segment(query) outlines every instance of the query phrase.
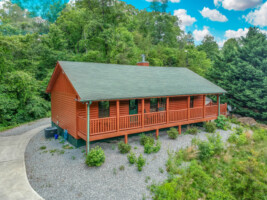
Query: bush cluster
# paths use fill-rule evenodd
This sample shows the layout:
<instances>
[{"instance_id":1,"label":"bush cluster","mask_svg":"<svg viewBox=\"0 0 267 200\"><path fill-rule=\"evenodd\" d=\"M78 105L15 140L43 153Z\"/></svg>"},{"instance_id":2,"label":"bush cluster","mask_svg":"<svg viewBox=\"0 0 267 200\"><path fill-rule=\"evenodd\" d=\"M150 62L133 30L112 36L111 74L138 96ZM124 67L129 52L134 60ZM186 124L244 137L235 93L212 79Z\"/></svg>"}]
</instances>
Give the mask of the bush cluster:
<instances>
[{"instance_id":1,"label":"bush cluster","mask_svg":"<svg viewBox=\"0 0 267 200\"><path fill-rule=\"evenodd\" d=\"M199 131L197 127L193 126L191 128L189 125L186 131L187 134L193 134L194 135L198 133Z\"/></svg>"},{"instance_id":2,"label":"bush cluster","mask_svg":"<svg viewBox=\"0 0 267 200\"><path fill-rule=\"evenodd\" d=\"M136 163L137 159L136 155L132 152L130 152L127 156L129 163L132 164Z\"/></svg>"},{"instance_id":3,"label":"bush cluster","mask_svg":"<svg viewBox=\"0 0 267 200\"><path fill-rule=\"evenodd\" d=\"M105 154L101 147L97 146L96 147L89 150L91 151L87 154L85 163L89 166L97 166L97 167L102 165L105 161Z\"/></svg>"},{"instance_id":4,"label":"bush cluster","mask_svg":"<svg viewBox=\"0 0 267 200\"><path fill-rule=\"evenodd\" d=\"M145 144L149 144L153 145L154 143L154 137L151 135L146 135L143 133L142 135L141 133L140 140L140 144L144 146Z\"/></svg>"},{"instance_id":5,"label":"bush cluster","mask_svg":"<svg viewBox=\"0 0 267 200\"><path fill-rule=\"evenodd\" d=\"M230 126L228 119L223 115L220 115L220 117L219 115L215 121L217 129L218 128L223 130L227 130L231 127Z\"/></svg>"},{"instance_id":6,"label":"bush cluster","mask_svg":"<svg viewBox=\"0 0 267 200\"><path fill-rule=\"evenodd\" d=\"M213 122L205 122L204 125L205 131L209 133L215 133L215 132L217 128L216 129L216 124Z\"/></svg>"},{"instance_id":7,"label":"bush cluster","mask_svg":"<svg viewBox=\"0 0 267 200\"><path fill-rule=\"evenodd\" d=\"M121 140L118 144L118 148L120 152L120 153L124 154L130 152L131 148L132 147L128 144L126 144L122 141Z\"/></svg>"},{"instance_id":8,"label":"bush cluster","mask_svg":"<svg viewBox=\"0 0 267 200\"><path fill-rule=\"evenodd\" d=\"M150 154L152 153L156 153L160 150L161 146L161 142L159 140L158 142L157 140L156 145L148 143L147 142L144 146L144 153Z\"/></svg>"},{"instance_id":9,"label":"bush cluster","mask_svg":"<svg viewBox=\"0 0 267 200\"><path fill-rule=\"evenodd\" d=\"M142 154L140 154L136 162L136 163L138 170L138 171L142 171L143 167L146 163L145 157L144 159Z\"/></svg>"},{"instance_id":10,"label":"bush cluster","mask_svg":"<svg viewBox=\"0 0 267 200\"><path fill-rule=\"evenodd\" d=\"M168 137L171 139L176 139L177 138L179 133L178 133L177 129L172 127L173 128L169 128L171 129L167 131Z\"/></svg>"}]
</instances>

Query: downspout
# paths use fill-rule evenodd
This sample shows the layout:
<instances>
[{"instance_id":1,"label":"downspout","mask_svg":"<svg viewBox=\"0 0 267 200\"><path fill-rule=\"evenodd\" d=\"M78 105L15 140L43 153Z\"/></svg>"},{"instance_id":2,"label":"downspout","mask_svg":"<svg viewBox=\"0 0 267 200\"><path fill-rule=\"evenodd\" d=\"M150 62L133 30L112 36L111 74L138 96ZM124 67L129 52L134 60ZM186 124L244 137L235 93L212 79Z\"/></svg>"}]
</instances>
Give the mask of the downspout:
<instances>
[{"instance_id":1,"label":"downspout","mask_svg":"<svg viewBox=\"0 0 267 200\"><path fill-rule=\"evenodd\" d=\"M218 102L218 116L220 116L220 95L218 95L218 100L217 98Z\"/></svg>"},{"instance_id":2,"label":"downspout","mask_svg":"<svg viewBox=\"0 0 267 200\"><path fill-rule=\"evenodd\" d=\"M89 149L90 137L90 106L92 102L90 100L87 104L87 139L86 144L87 148L86 146L87 150L87 155L89 153L90 147Z\"/></svg>"}]
</instances>

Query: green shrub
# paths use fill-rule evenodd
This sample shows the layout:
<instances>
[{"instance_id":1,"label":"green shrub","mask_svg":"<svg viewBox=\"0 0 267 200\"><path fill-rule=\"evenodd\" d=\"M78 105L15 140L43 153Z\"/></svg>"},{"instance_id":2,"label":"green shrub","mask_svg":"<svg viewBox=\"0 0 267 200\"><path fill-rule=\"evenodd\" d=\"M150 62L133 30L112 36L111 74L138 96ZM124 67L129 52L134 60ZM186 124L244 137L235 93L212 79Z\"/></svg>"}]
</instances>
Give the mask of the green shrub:
<instances>
[{"instance_id":1,"label":"green shrub","mask_svg":"<svg viewBox=\"0 0 267 200\"><path fill-rule=\"evenodd\" d=\"M129 163L132 164L136 163L137 159L135 154L132 152L130 152L127 156Z\"/></svg>"},{"instance_id":2,"label":"green shrub","mask_svg":"<svg viewBox=\"0 0 267 200\"><path fill-rule=\"evenodd\" d=\"M259 141L266 140L267 138L267 130L263 129L257 129L255 130L254 131L254 132L252 136L252 139L255 141Z\"/></svg>"},{"instance_id":3,"label":"green shrub","mask_svg":"<svg viewBox=\"0 0 267 200\"><path fill-rule=\"evenodd\" d=\"M216 124L213 122L205 122L204 125L205 131L209 133L215 133L215 132L217 128L216 129Z\"/></svg>"},{"instance_id":4,"label":"green shrub","mask_svg":"<svg viewBox=\"0 0 267 200\"><path fill-rule=\"evenodd\" d=\"M231 133L231 135L229 136L227 141L231 143L237 143L238 139L238 135L235 133Z\"/></svg>"},{"instance_id":5,"label":"green shrub","mask_svg":"<svg viewBox=\"0 0 267 200\"><path fill-rule=\"evenodd\" d=\"M159 151L161 147L161 142L158 140L156 143L156 145L152 145L148 143L147 142L144 146L144 153L151 154L151 153L155 153Z\"/></svg>"},{"instance_id":6,"label":"green shrub","mask_svg":"<svg viewBox=\"0 0 267 200\"><path fill-rule=\"evenodd\" d=\"M215 121L217 129L218 128L223 129L221 130L226 130L230 128L230 125L227 118L223 115L220 115L220 117L219 115Z\"/></svg>"},{"instance_id":7,"label":"green shrub","mask_svg":"<svg viewBox=\"0 0 267 200\"><path fill-rule=\"evenodd\" d=\"M154 143L154 137L151 135L149 135L141 134L140 139L140 144L144 146L146 144L148 144L153 145Z\"/></svg>"},{"instance_id":8,"label":"green shrub","mask_svg":"<svg viewBox=\"0 0 267 200\"><path fill-rule=\"evenodd\" d=\"M45 150L46 148L46 146L42 146L41 145L40 150Z\"/></svg>"},{"instance_id":9,"label":"green shrub","mask_svg":"<svg viewBox=\"0 0 267 200\"><path fill-rule=\"evenodd\" d=\"M218 133L216 134L212 134L207 136L208 140L209 141L205 141L197 140L196 143L197 146L199 151L198 154L199 159L202 160L206 160L210 158L214 155L216 155L220 154L223 150L223 143L221 139L221 137Z\"/></svg>"},{"instance_id":10,"label":"green shrub","mask_svg":"<svg viewBox=\"0 0 267 200\"><path fill-rule=\"evenodd\" d=\"M179 133L178 133L177 129L172 127L173 128L169 128L171 129L167 131L167 133L170 139L176 139L177 138Z\"/></svg>"},{"instance_id":11,"label":"green shrub","mask_svg":"<svg viewBox=\"0 0 267 200\"><path fill-rule=\"evenodd\" d=\"M125 170L125 166L123 165L122 164L119 168L120 171L124 171Z\"/></svg>"},{"instance_id":12,"label":"green shrub","mask_svg":"<svg viewBox=\"0 0 267 200\"><path fill-rule=\"evenodd\" d=\"M235 133L238 135L240 135L244 132L244 128L241 126L237 126L235 129Z\"/></svg>"},{"instance_id":13,"label":"green shrub","mask_svg":"<svg viewBox=\"0 0 267 200\"><path fill-rule=\"evenodd\" d=\"M236 124L240 124L240 123L236 117L231 117L230 120L231 123Z\"/></svg>"},{"instance_id":14,"label":"green shrub","mask_svg":"<svg viewBox=\"0 0 267 200\"><path fill-rule=\"evenodd\" d=\"M142 171L143 167L144 166L146 162L145 157L144 159L142 154L140 154L138 158L136 163L138 170L138 171Z\"/></svg>"},{"instance_id":15,"label":"green shrub","mask_svg":"<svg viewBox=\"0 0 267 200\"><path fill-rule=\"evenodd\" d=\"M120 152L120 153L124 154L130 152L131 148L132 147L128 144L126 144L122 141L121 140L118 144L118 148Z\"/></svg>"},{"instance_id":16,"label":"green shrub","mask_svg":"<svg viewBox=\"0 0 267 200\"><path fill-rule=\"evenodd\" d=\"M89 150L91 151L87 154L85 163L89 166L97 166L97 167L102 165L105 161L105 154L101 147L97 146L96 147Z\"/></svg>"},{"instance_id":17,"label":"green shrub","mask_svg":"<svg viewBox=\"0 0 267 200\"><path fill-rule=\"evenodd\" d=\"M198 131L198 128L193 126L194 127L188 127L186 131L187 134L194 134L194 135L198 133L199 129Z\"/></svg>"},{"instance_id":18,"label":"green shrub","mask_svg":"<svg viewBox=\"0 0 267 200\"><path fill-rule=\"evenodd\" d=\"M242 134L238 136L238 139L236 144L239 145L243 145L248 144L248 138L247 138L245 133L242 133Z\"/></svg>"}]
</instances>

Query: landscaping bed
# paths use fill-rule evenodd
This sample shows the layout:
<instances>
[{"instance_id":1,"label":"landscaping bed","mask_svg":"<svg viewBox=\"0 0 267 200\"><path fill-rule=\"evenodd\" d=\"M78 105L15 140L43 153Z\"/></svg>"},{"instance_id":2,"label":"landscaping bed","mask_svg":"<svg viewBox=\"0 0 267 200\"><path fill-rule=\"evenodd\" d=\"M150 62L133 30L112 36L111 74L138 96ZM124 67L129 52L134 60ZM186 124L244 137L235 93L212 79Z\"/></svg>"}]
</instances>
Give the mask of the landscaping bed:
<instances>
[{"instance_id":1,"label":"landscaping bed","mask_svg":"<svg viewBox=\"0 0 267 200\"><path fill-rule=\"evenodd\" d=\"M107 142L98 142L91 144L91 148L99 146L105 151L105 162L99 167L88 167L85 163L85 146L78 148L73 147L67 143L60 143L60 140L50 139L45 139L43 131L34 136L27 147L25 154L25 159L28 179L31 185L41 196L47 200L51 199L55 200L84 199L113 199L151 199L149 187L151 184L165 181L168 175L165 165L168 159L168 152L177 150L191 145L191 140L196 137L202 140L206 140L207 133L201 127L201 131L194 135L190 134L183 134L185 131L175 139L170 139L166 131L161 131L159 135L159 139L161 143L161 147L158 152L149 154L144 154L144 147L140 143L140 136L136 135L128 138L128 143L132 146L131 151L138 156L142 154L146 161L145 165L140 172L135 165L130 165L126 155L119 152L117 144L120 141L115 139ZM232 131L216 130L222 138L222 141L226 141Z\"/></svg>"}]
</instances>

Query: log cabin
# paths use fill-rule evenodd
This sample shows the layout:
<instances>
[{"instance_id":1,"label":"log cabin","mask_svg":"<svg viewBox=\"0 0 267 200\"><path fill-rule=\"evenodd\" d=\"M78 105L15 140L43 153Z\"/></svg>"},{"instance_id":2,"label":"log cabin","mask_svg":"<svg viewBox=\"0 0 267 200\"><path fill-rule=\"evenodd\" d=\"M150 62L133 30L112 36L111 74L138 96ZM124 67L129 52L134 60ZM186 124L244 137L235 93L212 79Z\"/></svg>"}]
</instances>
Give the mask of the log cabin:
<instances>
[{"instance_id":1,"label":"log cabin","mask_svg":"<svg viewBox=\"0 0 267 200\"><path fill-rule=\"evenodd\" d=\"M123 136L127 144L128 135L138 133L150 131L155 131L157 137L160 129L172 127L177 127L181 135L181 126L196 123L208 121L216 119L221 114L226 115L227 111L227 104L220 104L220 95L224 94L226 91L188 69L181 67L149 67L149 63L143 60L135 66L131 65L125 65L79 62L58 61L46 90L46 92L51 94L51 115L52 125L57 127L61 130L67 130L69 142L76 146L87 143L87 152L89 152L89 142L99 140L121 136ZM217 102L206 102L206 95L213 95L217 96Z\"/></svg>"}]
</instances>

